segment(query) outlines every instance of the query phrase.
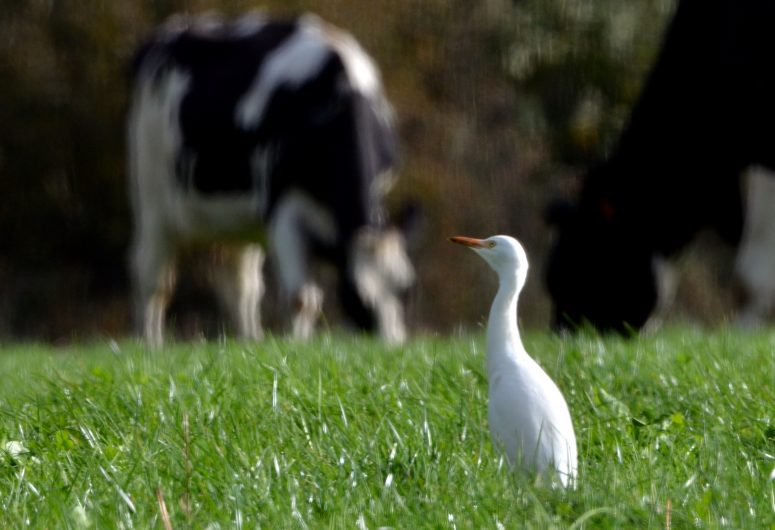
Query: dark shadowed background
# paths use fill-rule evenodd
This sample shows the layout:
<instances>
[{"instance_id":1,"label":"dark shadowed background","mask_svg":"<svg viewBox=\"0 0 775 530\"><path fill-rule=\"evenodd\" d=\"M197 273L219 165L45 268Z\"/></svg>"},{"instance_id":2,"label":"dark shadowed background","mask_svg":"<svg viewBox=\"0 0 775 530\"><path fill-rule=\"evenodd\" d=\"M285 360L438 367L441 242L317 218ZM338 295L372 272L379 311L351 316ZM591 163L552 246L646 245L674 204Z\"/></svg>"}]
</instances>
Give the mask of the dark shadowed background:
<instances>
[{"instance_id":1,"label":"dark shadowed background","mask_svg":"<svg viewBox=\"0 0 775 530\"><path fill-rule=\"evenodd\" d=\"M174 12L217 9L228 15L258 7L281 16L311 11L354 34L380 66L387 93L397 113L403 156L400 179L388 202L395 206L410 197L421 201L427 218L415 255L420 281L410 303L410 324L417 331L473 327L485 317L496 282L478 260L446 242L448 235L486 236L506 232L522 240L531 258L532 270L520 311L523 325L541 327L548 322L548 302L542 285L541 264L551 236L541 219L544 205L553 195L573 192L584 169L602 158L614 143L657 50L663 30L674 7L674 0L479 0L408 0L237 1L194 1L0 0L0 299L0 337L63 340L99 335L122 336L131 331L126 257L131 228L125 189L124 122L127 105L128 71L133 51L155 25ZM696 247L681 259L679 296L673 314L712 324L727 312L731 252L704 236L701 260ZM217 330L214 303L192 266L186 269L170 316L181 335Z\"/></svg>"}]
</instances>

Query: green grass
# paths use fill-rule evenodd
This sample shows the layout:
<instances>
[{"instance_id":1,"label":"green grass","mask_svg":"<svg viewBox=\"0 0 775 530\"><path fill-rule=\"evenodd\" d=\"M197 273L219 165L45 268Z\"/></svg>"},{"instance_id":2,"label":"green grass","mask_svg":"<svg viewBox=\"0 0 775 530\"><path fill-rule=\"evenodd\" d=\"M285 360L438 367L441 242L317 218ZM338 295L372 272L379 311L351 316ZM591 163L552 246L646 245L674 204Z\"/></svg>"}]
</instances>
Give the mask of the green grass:
<instances>
[{"instance_id":1,"label":"green grass","mask_svg":"<svg viewBox=\"0 0 775 530\"><path fill-rule=\"evenodd\" d=\"M775 528L775 334L707 333L675 328L632 341L588 336L563 339L541 333L528 334L524 342L563 390L573 415L579 445L580 479L577 491L553 490L510 472L493 453L486 423L486 389L483 337L420 338L397 350L366 339L327 335L307 345L277 338L250 345L235 342L177 344L154 354L135 342L78 344L62 348L34 345L5 345L0 355L0 528L163 528L162 502L174 528L621 528L665 528L668 516L673 528Z\"/></svg>"}]
</instances>

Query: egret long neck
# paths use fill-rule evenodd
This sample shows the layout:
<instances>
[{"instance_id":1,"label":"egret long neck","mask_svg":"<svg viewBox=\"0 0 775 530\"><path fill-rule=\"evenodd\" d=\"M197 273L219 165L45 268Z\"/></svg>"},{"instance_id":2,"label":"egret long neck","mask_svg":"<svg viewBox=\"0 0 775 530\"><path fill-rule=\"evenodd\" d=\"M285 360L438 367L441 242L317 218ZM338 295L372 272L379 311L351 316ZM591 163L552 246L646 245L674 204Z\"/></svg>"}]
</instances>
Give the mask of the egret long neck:
<instances>
[{"instance_id":1,"label":"egret long neck","mask_svg":"<svg viewBox=\"0 0 775 530\"><path fill-rule=\"evenodd\" d=\"M501 277L498 291L491 307L487 329L487 358L488 372L492 373L503 361L510 359L517 359L525 353L521 340L517 323L517 304L520 287L517 276L506 275Z\"/></svg>"}]
</instances>

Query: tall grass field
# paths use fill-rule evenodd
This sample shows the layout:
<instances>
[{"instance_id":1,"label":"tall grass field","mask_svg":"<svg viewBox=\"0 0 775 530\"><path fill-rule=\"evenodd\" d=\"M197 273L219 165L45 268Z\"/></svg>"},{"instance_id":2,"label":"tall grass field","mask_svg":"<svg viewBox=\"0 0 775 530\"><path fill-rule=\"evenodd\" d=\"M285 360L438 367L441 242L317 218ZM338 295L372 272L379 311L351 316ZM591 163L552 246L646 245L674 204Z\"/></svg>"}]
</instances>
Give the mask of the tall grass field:
<instances>
[{"instance_id":1,"label":"tall grass field","mask_svg":"<svg viewBox=\"0 0 775 530\"><path fill-rule=\"evenodd\" d=\"M775 332L708 331L680 328L630 340L584 335L566 338L535 332L524 337L527 348L559 385L569 404L579 444L579 478L576 490L554 489L523 474L513 473L492 448L487 425L484 335L415 338L405 346L392 348L368 338L326 334L307 344L271 337L260 343L219 342L177 343L155 352L135 342L98 342L60 347L9 344L0 349L0 528L209 528L385 528L730 528L775 529Z\"/></svg>"}]
</instances>

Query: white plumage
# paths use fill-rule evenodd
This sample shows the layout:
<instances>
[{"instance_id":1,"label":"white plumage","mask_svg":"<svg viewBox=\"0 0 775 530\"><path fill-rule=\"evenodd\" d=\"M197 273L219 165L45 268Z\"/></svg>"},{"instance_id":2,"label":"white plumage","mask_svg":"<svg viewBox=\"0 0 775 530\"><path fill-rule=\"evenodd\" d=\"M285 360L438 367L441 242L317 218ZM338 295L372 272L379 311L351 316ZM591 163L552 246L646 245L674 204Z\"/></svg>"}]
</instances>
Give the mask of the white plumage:
<instances>
[{"instance_id":1,"label":"white plumage","mask_svg":"<svg viewBox=\"0 0 775 530\"><path fill-rule=\"evenodd\" d=\"M526 281L528 265L526 253L518 241L508 236L498 235L483 240L466 237L451 237L450 241L467 246L483 258L498 275L499 287L491 308L487 329L488 415L490 429L494 445L505 452L510 465L541 474L555 470L563 486L574 485L577 469L577 450L575 434L566 401L555 383L529 355L522 344L517 323L517 305L519 294Z\"/></svg>"}]
</instances>

